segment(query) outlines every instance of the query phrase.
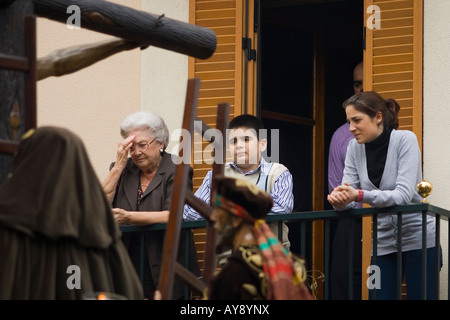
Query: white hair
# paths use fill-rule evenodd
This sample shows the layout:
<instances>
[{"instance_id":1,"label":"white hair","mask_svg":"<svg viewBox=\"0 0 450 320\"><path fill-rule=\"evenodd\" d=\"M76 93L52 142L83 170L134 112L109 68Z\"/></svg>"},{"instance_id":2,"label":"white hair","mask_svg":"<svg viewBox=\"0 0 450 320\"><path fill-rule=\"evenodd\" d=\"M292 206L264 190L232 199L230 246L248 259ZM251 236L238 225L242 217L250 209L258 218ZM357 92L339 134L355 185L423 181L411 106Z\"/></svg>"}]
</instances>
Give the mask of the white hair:
<instances>
[{"instance_id":1,"label":"white hair","mask_svg":"<svg viewBox=\"0 0 450 320\"><path fill-rule=\"evenodd\" d=\"M157 142L163 143L165 149L169 142L169 131L167 126L162 118L154 112L144 110L129 114L124 120L120 126L120 132L123 138L128 137L129 133L134 130L149 130L151 136L155 137Z\"/></svg>"}]
</instances>

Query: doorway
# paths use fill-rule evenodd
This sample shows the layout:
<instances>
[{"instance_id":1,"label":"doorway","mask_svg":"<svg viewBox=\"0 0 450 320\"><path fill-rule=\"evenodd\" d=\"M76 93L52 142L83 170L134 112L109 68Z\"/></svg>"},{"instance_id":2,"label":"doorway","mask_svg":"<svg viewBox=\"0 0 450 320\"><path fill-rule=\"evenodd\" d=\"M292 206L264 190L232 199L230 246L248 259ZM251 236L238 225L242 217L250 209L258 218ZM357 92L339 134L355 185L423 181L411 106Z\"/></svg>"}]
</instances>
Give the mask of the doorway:
<instances>
[{"instance_id":1,"label":"doorway","mask_svg":"<svg viewBox=\"0 0 450 320\"><path fill-rule=\"evenodd\" d=\"M263 0L259 4L258 49L258 67L257 112L267 129L279 129L279 162L285 165L293 175L294 185L294 212L312 211L332 209L326 200L328 192L327 172L329 143L335 130L345 122L345 115L342 105L343 101L353 94L352 70L363 58L363 0L302 0L290 1ZM299 223L289 223L289 235L292 251L304 257L306 261L313 261L312 243L313 223L302 227ZM312 154L320 154L323 160L317 161ZM322 71L317 73L318 65ZM321 187L313 189L313 185Z\"/></svg>"}]
</instances>

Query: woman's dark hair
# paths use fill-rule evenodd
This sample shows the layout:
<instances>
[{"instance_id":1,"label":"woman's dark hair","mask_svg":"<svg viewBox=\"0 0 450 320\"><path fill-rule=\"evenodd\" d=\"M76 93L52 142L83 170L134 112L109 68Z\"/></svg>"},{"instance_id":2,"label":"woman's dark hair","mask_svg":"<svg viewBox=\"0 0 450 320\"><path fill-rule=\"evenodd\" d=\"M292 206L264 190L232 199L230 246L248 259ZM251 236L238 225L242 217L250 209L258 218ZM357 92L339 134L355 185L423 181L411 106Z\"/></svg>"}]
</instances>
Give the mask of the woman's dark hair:
<instances>
[{"instance_id":1,"label":"woman's dark hair","mask_svg":"<svg viewBox=\"0 0 450 320\"><path fill-rule=\"evenodd\" d=\"M400 107L396 100L392 99L386 99L382 98L379 94L373 91L365 91L354 95L347 99L343 104L344 109L350 105L354 106L355 110L362 112L368 115L369 117L374 118L378 112L381 112L383 117L383 125L385 129L398 129L399 124L398 119L398 115Z\"/></svg>"}]
</instances>

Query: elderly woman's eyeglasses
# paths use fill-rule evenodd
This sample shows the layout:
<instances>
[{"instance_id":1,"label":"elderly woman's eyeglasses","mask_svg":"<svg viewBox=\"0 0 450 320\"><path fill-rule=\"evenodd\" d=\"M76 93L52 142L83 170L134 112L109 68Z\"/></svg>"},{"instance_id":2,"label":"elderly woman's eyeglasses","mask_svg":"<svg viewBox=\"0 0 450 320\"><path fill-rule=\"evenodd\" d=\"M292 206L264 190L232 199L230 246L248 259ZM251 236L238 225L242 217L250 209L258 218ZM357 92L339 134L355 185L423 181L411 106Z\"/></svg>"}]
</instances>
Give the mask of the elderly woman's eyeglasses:
<instances>
[{"instance_id":1,"label":"elderly woman's eyeglasses","mask_svg":"<svg viewBox=\"0 0 450 320\"><path fill-rule=\"evenodd\" d=\"M145 143L140 143L136 145L133 144L130 148L130 153L134 153L137 149L138 150L141 152L145 152L148 148L153 142L157 138L154 138L151 142Z\"/></svg>"}]
</instances>

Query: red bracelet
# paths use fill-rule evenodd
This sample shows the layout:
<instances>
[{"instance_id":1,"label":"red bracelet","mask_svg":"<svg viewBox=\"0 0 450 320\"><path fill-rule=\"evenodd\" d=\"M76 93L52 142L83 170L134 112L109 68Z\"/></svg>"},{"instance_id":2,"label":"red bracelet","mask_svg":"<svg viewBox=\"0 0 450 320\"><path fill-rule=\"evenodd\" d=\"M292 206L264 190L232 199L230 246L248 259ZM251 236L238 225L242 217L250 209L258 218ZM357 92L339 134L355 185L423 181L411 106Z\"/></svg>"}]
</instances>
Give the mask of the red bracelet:
<instances>
[{"instance_id":1,"label":"red bracelet","mask_svg":"<svg viewBox=\"0 0 450 320\"><path fill-rule=\"evenodd\" d=\"M358 197L357 202L361 203L363 200L364 195L364 191L360 189L358 189Z\"/></svg>"}]
</instances>

